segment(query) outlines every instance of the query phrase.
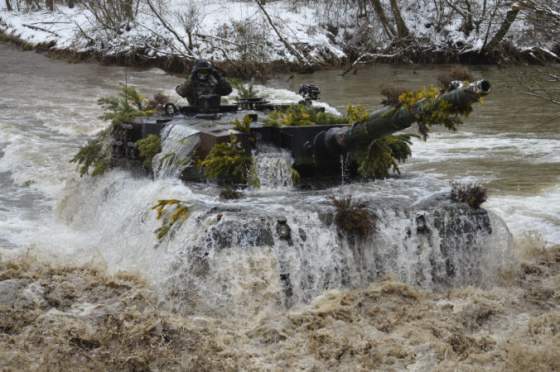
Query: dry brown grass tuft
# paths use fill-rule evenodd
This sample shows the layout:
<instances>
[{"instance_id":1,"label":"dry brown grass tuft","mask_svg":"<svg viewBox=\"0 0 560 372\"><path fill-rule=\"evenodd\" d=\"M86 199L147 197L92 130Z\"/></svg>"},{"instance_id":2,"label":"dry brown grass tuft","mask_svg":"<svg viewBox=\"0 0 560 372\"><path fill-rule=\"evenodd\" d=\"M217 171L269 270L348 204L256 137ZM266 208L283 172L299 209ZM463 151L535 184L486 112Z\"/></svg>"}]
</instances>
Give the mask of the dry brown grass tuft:
<instances>
[{"instance_id":1,"label":"dry brown grass tuft","mask_svg":"<svg viewBox=\"0 0 560 372\"><path fill-rule=\"evenodd\" d=\"M521 340L516 340L509 345L506 350L506 361L504 370L514 372L532 372L555 371L560 371L560 335L541 343L534 345L529 344Z\"/></svg>"},{"instance_id":2,"label":"dry brown grass tuft","mask_svg":"<svg viewBox=\"0 0 560 372\"><path fill-rule=\"evenodd\" d=\"M453 182L452 184L451 199L454 201L468 204L471 208L476 209L480 208L483 203L487 201L487 189L481 185L477 183L463 183Z\"/></svg>"},{"instance_id":3,"label":"dry brown grass tuft","mask_svg":"<svg viewBox=\"0 0 560 372\"><path fill-rule=\"evenodd\" d=\"M354 203L351 196L344 197L339 199L333 196L329 198L335 209L335 216L334 220L339 231L343 232L353 237L364 239L376 229L377 216L367 209L367 206L361 203Z\"/></svg>"}]
</instances>

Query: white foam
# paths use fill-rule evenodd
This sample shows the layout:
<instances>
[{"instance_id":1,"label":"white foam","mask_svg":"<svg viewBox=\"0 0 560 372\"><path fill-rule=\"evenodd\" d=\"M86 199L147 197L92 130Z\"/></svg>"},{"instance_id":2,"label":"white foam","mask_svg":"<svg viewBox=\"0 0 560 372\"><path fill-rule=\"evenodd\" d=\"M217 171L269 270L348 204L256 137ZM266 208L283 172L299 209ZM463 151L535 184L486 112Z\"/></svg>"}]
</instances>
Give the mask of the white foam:
<instances>
[{"instance_id":1,"label":"white foam","mask_svg":"<svg viewBox=\"0 0 560 372\"><path fill-rule=\"evenodd\" d=\"M435 161L459 159L470 159L485 158L490 156L494 159L515 160L517 159L534 163L551 163L560 162L560 139L508 137L504 135L487 136L479 134L461 132L460 134L440 133L432 134L427 142L417 139L413 139L413 159L420 161Z\"/></svg>"},{"instance_id":2,"label":"white foam","mask_svg":"<svg viewBox=\"0 0 560 372\"><path fill-rule=\"evenodd\" d=\"M492 196L485 206L496 213L505 220L513 234L518 236L527 232L538 232L543 236L544 240L551 244L560 244L560 187L556 186L534 196L522 196L500 195Z\"/></svg>"}]
</instances>

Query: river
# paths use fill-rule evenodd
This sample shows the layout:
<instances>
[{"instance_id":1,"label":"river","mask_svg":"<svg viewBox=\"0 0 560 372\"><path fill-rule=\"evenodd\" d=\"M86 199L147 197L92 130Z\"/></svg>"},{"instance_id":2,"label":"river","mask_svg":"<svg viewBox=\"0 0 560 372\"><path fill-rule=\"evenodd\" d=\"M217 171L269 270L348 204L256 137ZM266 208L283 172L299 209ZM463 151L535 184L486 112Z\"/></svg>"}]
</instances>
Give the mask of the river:
<instances>
[{"instance_id":1,"label":"river","mask_svg":"<svg viewBox=\"0 0 560 372\"><path fill-rule=\"evenodd\" d=\"M148 217L150 205L159 198L181 196L209 207L220 205L215 188L202 185L185 185L173 178L154 180L132 177L127 172L116 170L98 180L80 179L70 159L87 139L106 125L99 117L102 112L96 102L98 98L113 94L124 80L150 95L159 91L171 94L179 79L156 69L143 70L93 64L71 64L49 59L37 53L20 51L10 46L0 45L0 77L3 89L0 99L0 186L0 245L12 251L35 249L51 257L71 252L77 257L105 261L110 267L133 269L157 276L162 265L150 265L162 257L150 235L155 222ZM470 179L488 186L491 195L486 206L505 220L515 236L534 232L551 244L560 242L560 135L556 130L560 119L557 107L527 96L515 84L515 75L523 73L523 69L512 68L504 69L476 67L473 72L493 83L493 91L455 134L437 129L426 142L415 140L412 160L402 167L403 176L398 179L343 186L339 189L312 193L297 193L286 189L251 192L239 203L276 214L286 214L300 205L313 204L331 192L361 195L376 194L415 201L446 188L451 179ZM342 111L349 102L374 107L381 101L380 88L389 84L416 87L433 83L441 70L435 67L403 67L376 65L344 77L337 70L279 78L270 82L269 88L261 88L271 99L279 101L298 99L293 92L303 82L314 82L322 88L321 100ZM168 244L166 250L177 251L178 247Z\"/></svg>"},{"instance_id":2,"label":"river","mask_svg":"<svg viewBox=\"0 0 560 372\"><path fill-rule=\"evenodd\" d=\"M493 84L492 92L474 111L456 133L437 128L426 142L418 140L414 143L412 161L403 168L405 172L428 173L446 180L463 179L475 180L487 186L490 196L487 207L497 212L507 223L515 235L531 231L542 235L548 242L560 243L560 109L557 105L526 95L519 82L523 75L533 73L536 68L522 67L500 68L475 65L472 70L476 77L489 80ZM303 82L310 82L319 85L322 93L321 99L343 111L348 103L361 104L371 107L377 105L383 98L379 93L383 87L390 86L417 88L436 83L443 66L401 66L375 65L360 70L356 75L341 76L340 71L326 71L317 73L312 76L294 76L289 81L279 80L275 82L276 86L294 90Z\"/></svg>"},{"instance_id":3,"label":"river","mask_svg":"<svg viewBox=\"0 0 560 372\"><path fill-rule=\"evenodd\" d=\"M96 99L114 94L124 79L148 95L161 91L170 95L180 79L157 69L143 70L93 64L69 64L0 44L0 244L0 258L26 253L60 265L84 264L111 272L128 271L144 277L164 309L172 311L188 338L199 332L220 348L189 338L179 348L188 352L167 354L161 361L182 357L182 365L192 366L211 358L232 370L283 368L287 370L364 369L431 371L479 367L513 366L521 371L543 360L542 371L555 362L554 321L536 303L554 310L556 280L545 267L521 273L514 287L494 286L497 274L509 273L509 234L500 220L504 220L515 237L533 232L549 244L560 244L560 143L558 108L522 94L515 81L524 68L473 68L477 76L492 81L493 91L455 134L437 129L426 142L415 140L412 160L401 167L401 177L365 183L347 184L321 191L296 191L277 179L286 176L285 155L263 154L257 160L263 188L249 191L238 201L220 201L217 187L204 184L184 184L173 177L146 178L117 168L98 178L80 177L70 159L90 137L106 126ZM321 100L342 112L348 103L376 106L382 97L377 93L385 83L416 87L433 83L440 70L435 67L404 67L375 65L343 78L337 70L278 78L258 89L274 101L296 100L299 83L312 82L321 86ZM414 218L405 208L448 190L451 179L468 179L488 186L491 234L466 233L444 245L444 237L415 231ZM99 284L107 293L122 287L96 274L63 270L38 286L72 287L78 297L70 308L48 312L44 318L63 316L49 326L66 342L66 326L79 318L88 323L102 318L97 311L138 314L136 305L113 307L114 301L143 300L130 282L134 295L99 296ZM327 196L349 194L377 205L379 219L376 234L361 245L346 242L321 220L321 213L328 209ZM153 231L159 226L151 208L158 199L185 199L192 207L192 217L168 238L158 242ZM292 228L290 239L279 238L279 216ZM444 260L454 262L453 278L446 277ZM536 358L525 362L529 343ZM142 337L141 352L152 350ZM463 220L462 232L474 221ZM146 315L154 308L140 305ZM84 362L72 354L76 366ZM43 324L35 326L43 336ZM42 355L30 351L30 358Z\"/></svg>"}]
</instances>

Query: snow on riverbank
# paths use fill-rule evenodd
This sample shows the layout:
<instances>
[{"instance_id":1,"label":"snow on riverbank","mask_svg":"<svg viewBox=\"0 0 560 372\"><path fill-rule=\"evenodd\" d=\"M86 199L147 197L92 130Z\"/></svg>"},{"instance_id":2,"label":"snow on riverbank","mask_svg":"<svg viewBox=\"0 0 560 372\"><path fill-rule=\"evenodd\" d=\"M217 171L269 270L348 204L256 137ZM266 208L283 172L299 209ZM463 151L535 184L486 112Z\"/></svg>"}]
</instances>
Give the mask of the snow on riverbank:
<instances>
[{"instance_id":1,"label":"snow on riverbank","mask_svg":"<svg viewBox=\"0 0 560 372\"><path fill-rule=\"evenodd\" d=\"M0 11L0 30L14 35L32 45L55 43L55 49L68 49L79 52L98 52L106 55L125 54L138 51L150 58L174 56L210 59L216 61L245 59L245 53L258 54L262 62L284 61L297 63L297 57L289 51L269 24L256 4L251 2L198 1L190 2L177 0L170 2L160 14L165 24L144 3L140 6L134 21L122 25L121 29L112 31L99 26L89 11L78 7L72 9L60 5L54 11L16 12ZM315 11L310 7L300 6L296 12L286 1L269 4L266 9L283 38L291 44L304 45L309 57L320 60L346 57L341 47L327 37L328 31L319 26ZM184 26L185 22L195 24L190 31L190 40ZM177 35L173 34L166 26L170 26ZM192 19L184 19L192 15Z\"/></svg>"},{"instance_id":2,"label":"snow on riverbank","mask_svg":"<svg viewBox=\"0 0 560 372\"><path fill-rule=\"evenodd\" d=\"M434 8L434 4L404 0L400 2L402 16L414 41L414 46L395 52L395 39L390 38L371 6L361 9L345 1L308 2L302 3L284 0L267 2L262 8L254 1L194 0L142 0L134 11L134 21L124 21L116 15L112 27L90 9L91 5L69 8L58 4L53 11L6 11L5 2L0 2L0 31L17 37L31 46L46 45L55 49L104 56L138 56L145 60L178 57L184 60L203 58L219 62L240 62L244 65L278 62L319 65L340 63L348 58L353 59L360 55L367 60L380 58L384 60L407 61L467 61L476 62L469 53L478 54L497 31L510 8L507 4L497 5L492 16L476 20L476 30L465 32L463 16L449 8ZM532 54L533 48L544 58L558 58L551 51L554 43L541 40L526 14L521 12L502 41L513 47L504 48L504 53L512 53L513 49L534 59L540 58ZM389 3L382 3L390 23L394 21Z\"/></svg>"}]
</instances>

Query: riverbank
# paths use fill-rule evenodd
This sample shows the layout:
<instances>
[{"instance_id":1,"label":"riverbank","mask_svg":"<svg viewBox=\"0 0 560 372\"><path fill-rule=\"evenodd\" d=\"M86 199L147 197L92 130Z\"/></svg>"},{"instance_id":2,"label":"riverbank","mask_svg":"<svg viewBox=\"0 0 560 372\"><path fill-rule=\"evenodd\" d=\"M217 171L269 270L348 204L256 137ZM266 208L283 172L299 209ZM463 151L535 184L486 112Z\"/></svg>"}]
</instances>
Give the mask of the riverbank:
<instances>
[{"instance_id":1,"label":"riverbank","mask_svg":"<svg viewBox=\"0 0 560 372\"><path fill-rule=\"evenodd\" d=\"M11 42L27 50L36 50L71 62L92 61L108 64L147 67L158 67L172 73L186 73L197 58L209 59L232 77L261 79L280 72L305 72L344 67L349 71L368 63L421 64L514 64L559 62L559 45L553 40L542 39L535 30L528 17L517 19L511 25L503 40L490 49L485 47L489 34L463 33L459 27L460 18L450 16L449 25L436 32L431 25L431 10L425 5L406 9L405 16L410 34L404 38L390 38L384 35L381 24L375 21L375 14L370 11L358 16L355 10L347 9L336 15L309 5L293 6L283 1L274 2L260 8L253 2L225 2L217 0L208 3L194 1L186 8L180 1L169 1L165 9L157 10L151 5L139 5L134 19L101 20L95 9L57 5L54 11L0 11L0 41ZM488 21L488 32L497 27L498 19ZM117 26L108 27L109 21L115 22Z\"/></svg>"},{"instance_id":2,"label":"riverbank","mask_svg":"<svg viewBox=\"0 0 560 372\"><path fill-rule=\"evenodd\" d=\"M545 249L528 240L517 247L521 263L503 273L501 282L486 289L469 287L452 289L445 293L425 291L390 279L375 282L363 289L328 291L308 305L291 309L271 308L246 318L223 318L202 314L182 314L170 311L148 284L136 276L125 273L109 275L102 268L65 266L61 263L50 265L29 257L0 261L0 367L3 371L34 370L237 370L241 368L254 371L274 369L307 370L440 370L483 370L538 371L560 369L560 333L557 326L560 321L560 247Z\"/></svg>"},{"instance_id":3,"label":"riverbank","mask_svg":"<svg viewBox=\"0 0 560 372\"><path fill-rule=\"evenodd\" d=\"M71 63L97 63L108 66L117 66L143 68L158 68L170 74L188 74L195 62L174 55L153 57L146 56L144 49L140 48L116 54L105 54L99 51L89 50L59 49L53 41L34 44L14 34L8 33L0 28L0 43L11 44L24 51L34 51L45 55L52 59L56 59ZM275 61L267 63L250 63L234 61L214 62L216 67L223 71L228 77L259 81L264 80L275 74L294 72L299 73L313 72L321 69L319 66L303 67L296 63L285 61ZM341 66L333 63L332 65L324 65L322 69L335 68Z\"/></svg>"},{"instance_id":4,"label":"riverbank","mask_svg":"<svg viewBox=\"0 0 560 372\"><path fill-rule=\"evenodd\" d=\"M150 13L149 9L141 9L134 21L121 22L118 29L110 29L91 20L96 16L87 8L58 6L54 12L42 11L0 11L0 41L9 42L27 50L34 50L71 62L93 61L104 64L141 67L157 67L171 73L184 73L190 70L194 62L200 58L208 59L232 77L261 79L273 73L290 72L303 72L339 66L346 60L346 56L338 44L327 39L322 31L312 35L307 35L308 22L304 25L299 24L309 18L302 14L288 26L292 28L292 39L288 45L271 34L271 30L248 4L242 3L228 4L217 1L203 6L206 16L197 16L205 23L198 26L196 35L187 36L170 9L166 11L166 21L163 15ZM298 44L298 52L290 51L290 46ZM282 15L285 4L275 10ZM187 38L191 40L188 46L184 42Z\"/></svg>"}]
</instances>

